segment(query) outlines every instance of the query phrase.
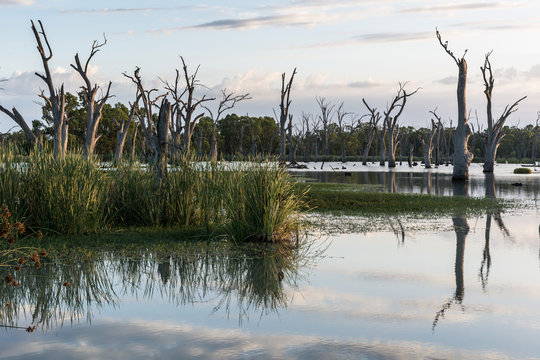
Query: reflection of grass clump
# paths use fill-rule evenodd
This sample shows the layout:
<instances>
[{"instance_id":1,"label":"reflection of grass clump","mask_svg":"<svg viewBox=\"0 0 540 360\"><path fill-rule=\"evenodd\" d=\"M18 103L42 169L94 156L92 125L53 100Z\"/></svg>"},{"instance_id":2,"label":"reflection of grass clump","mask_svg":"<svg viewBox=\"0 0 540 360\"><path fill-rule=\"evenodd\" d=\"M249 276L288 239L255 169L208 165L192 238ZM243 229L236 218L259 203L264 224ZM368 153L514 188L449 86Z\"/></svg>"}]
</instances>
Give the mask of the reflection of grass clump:
<instances>
[{"instance_id":1,"label":"reflection of grass clump","mask_svg":"<svg viewBox=\"0 0 540 360\"><path fill-rule=\"evenodd\" d=\"M530 168L522 167L514 169L513 173L516 174L531 174L532 172Z\"/></svg>"},{"instance_id":2,"label":"reflection of grass clump","mask_svg":"<svg viewBox=\"0 0 540 360\"><path fill-rule=\"evenodd\" d=\"M507 203L500 200L458 197L448 197L419 194L411 194L372 192L361 191L354 185L347 185L331 183L324 184L311 184L311 188L306 192L306 201L315 211L326 212L338 212L359 215L404 214L450 214L457 211L463 213L472 213L484 211L495 206L505 206ZM304 183L295 185L300 189L304 188Z\"/></svg>"}]
</instances>

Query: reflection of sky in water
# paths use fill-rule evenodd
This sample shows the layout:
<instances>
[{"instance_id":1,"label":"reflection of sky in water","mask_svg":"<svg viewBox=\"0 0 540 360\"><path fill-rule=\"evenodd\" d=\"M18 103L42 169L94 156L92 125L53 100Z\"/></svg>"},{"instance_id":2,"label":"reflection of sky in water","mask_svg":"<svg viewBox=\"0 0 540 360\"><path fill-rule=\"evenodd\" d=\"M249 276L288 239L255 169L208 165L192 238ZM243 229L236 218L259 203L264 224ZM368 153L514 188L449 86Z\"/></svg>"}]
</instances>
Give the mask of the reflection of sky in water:
<instances>
[{"instance_id":1,"label":"reflection of sky in water","mask_svg":"<svg viewBox=\"0 0 540 360\"><path fill-rule=\"evenodd\" d=\"M298 358L366 358L400 359L433 357L440 358L475 358L534 357L540 354L538 335L540 328L540 279L538 217L531 211L502 217L511 235L507 237L492 220L489 247L492 262L485 290L479 275L485 243L486 216L467 219L470 229L466 238L463 265L464 295L461 305L453 299L456 288L456 233L446 230L407 232L404 242L392 232L375 232L334 236L327 251L314 267L304 271L305 280L300 280L297 288L287 286L288 306L275 313L258 309L249 310L240 325L235 300L231 304L229 315L223 306L215 311L221 297L212 290L195 303L177 306L157 291L149 299L140 291L133 295L122 295L117 308L105 306L93 312L92 326L83 321L72 326L68 323L45 332L27 333L22 330L7 330L0 335L0 357L11 358L35 356L41 358L177 358L196 357L214 359L227 357ZM436 314L446 303L450 304L432 331L432 324ZM115 277L114 281L120 289L121 280Z\"/></svg>"}]
</instances>

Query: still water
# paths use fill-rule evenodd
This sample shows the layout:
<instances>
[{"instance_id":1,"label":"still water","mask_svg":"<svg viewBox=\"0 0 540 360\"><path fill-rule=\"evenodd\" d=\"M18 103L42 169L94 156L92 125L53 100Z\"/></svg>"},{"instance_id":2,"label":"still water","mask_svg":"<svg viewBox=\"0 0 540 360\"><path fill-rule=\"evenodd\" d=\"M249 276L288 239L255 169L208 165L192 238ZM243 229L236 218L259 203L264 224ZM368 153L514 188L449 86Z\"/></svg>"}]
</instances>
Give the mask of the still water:
<instances>
[{"instance_id":1,"label":"still water","mask_svg":"<svg viewBox=\"0 0 540 360\"><path fill-rule=\"evenodd\" d=\"M86 248L82 245L66 250L55 265L46 264L39 270L28 268L22 275L20 288L0 286L0 302L13 304L0 310L0 321L5 327L0 333L0 358L13 359L189 358L212 359L230 358L317 359L408 359L422 358L475 359L540 358L540 260L539 213L533 198L526 209L502 213L495 210L470 218L461 214L422 222L409 219L396 231L397 226L383 226L380 230L357 233L313 234L298 247L281 248L235 247L223 242L171 242L123 248L113 244ZM493 182L478 175L478 195L529 198L533 194L535 177L521 178L522 187L512 186L513 176L498 176ZM415 191L423 186L416 173L412 189L396 184L396 191ZM455 191L471 195L472 182L465 190L448 187L448 195ZM29 325L37 325L36 332L24 331ZM341 219L335 218L337 228Z\"/></svg>"}]
</instances>

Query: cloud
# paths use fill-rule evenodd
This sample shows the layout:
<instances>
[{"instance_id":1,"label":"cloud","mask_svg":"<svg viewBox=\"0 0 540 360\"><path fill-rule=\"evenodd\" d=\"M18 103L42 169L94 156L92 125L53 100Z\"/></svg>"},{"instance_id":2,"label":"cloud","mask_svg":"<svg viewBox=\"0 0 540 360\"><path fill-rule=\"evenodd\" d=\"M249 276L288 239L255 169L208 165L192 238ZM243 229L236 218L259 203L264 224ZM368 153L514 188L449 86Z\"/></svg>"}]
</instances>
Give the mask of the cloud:
<instances>
[{"instance_id":1,"label":"cloud","mask_svg":"<svg viewBox=\"0 0 540 360\"><path fill-rule=\"evenodd\" d=\"M67 14L97 14L120 13L125 13L146 12L161 11L182 10L186 9L193 10L197 10L210 8L207 6L200 5L196 6L187 6L165 7L158 7L136 8L112 8L90 9L86 9L64 10L60 13ZM31 1L29 0L22 0L25 1Z\"/></svg>"},{"instance_id":2,"label":"cloud","mask_svg":"<svg viewBox=\"0 0 540 360\"><path fill-rule=\"evenodd\" d=\"M372 43L385 42L399 42L421 40L425 39L429 39L433 37L433 32L386 32L384 33L374 33L359 35L354 37L355 40L361 42L368 42Z\"/></svg>"},{"instance_id":3,"label":"cloud","mask_svg":"<svg viewBox=\"0 0 540 360\"><path fill-rule=\"evenodd\" d=\"M365 80L352 82L348 84L349 87L358 88L369 88L378 86L382 85L382 83L374 80L372 79L369 79Z\"/></svg>"},{"instance_id":4,"label":"cloud","mask_svg":"<svg viewBox=\"0 0 540 360\"><path fill-rule=\"evenodd\" d=\"M0 0L0 6L5 5L18 5L29 6L33 4L34 4L34 0Z\"/></svg>"},{"instance_id":5,"label":"cloud","mask_svg":"<svg viewBox=\"0 0 540 360\"><path fill-rule=\"evenodd\" d=\"M540 78L540 64L535 64L537 65L532 66L530 70L525 73L526 78L529 79L536 79Z\"/></svg>"},{"instance_id":6,"label":"cloud","mask_svg":"<svg viewBox=\"0 0 540 360\"><path fill-rule=\"evenodd\" d=\"M428 6L412 8L403 9L397 12L402 13L415 13L438 12L444 12L456 10L458 11L465 10L482 10L492 8L502 7L503 3L493 2L491 3L474 3L460 4L442 5Z\"/></svg>"},{"instance_id":7,"label":"cloud","mask_svg":"<svg viewBox=\"0 0 540 360\"><path fill-rule=\"evenodd\" d=\"M458 80L459 79L455 76L449 76L444 78L436 80L434 82L446 85L456 85Z\"/></svg>"}]
</instances>

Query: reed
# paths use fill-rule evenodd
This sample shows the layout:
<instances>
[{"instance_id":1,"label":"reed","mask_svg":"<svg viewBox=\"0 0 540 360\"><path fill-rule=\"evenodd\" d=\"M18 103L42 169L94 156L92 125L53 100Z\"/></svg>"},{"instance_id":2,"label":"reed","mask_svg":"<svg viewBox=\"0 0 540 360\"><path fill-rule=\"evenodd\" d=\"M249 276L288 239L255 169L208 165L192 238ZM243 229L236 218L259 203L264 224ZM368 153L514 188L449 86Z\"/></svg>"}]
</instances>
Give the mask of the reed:
<instances>
[{"instance_id":1,"label":"reed","mask_svg":"<svg viewBox=\"0 0 540 360\"><path fill-rule=\"evenodd\" d=\"M29 157L26 168L21 174L24 183L21 195L28 207L30 225L38 228L63 234L84 234L102 231L106 224L108 213L105 197L109 192L109 184L104 180L105 176L104 172L100 170L95 162L83 159L81 155L75 154L69 154L61 159L54 159L52 155L40 152L36 152Z\"/></svg>"},{"instance_id":2,"label":"reed","mask_svg":"<svg viewBox=\"0 0 540 360\"><path fill-rule=\"evenodd\" d=\"M227 233L236 241L278 242L290 239L299 228L298 211L302 205L304 193L296 191L289 174L285 169L276 167L266 163L259 164L249 163L245 167L229 172L229 176L224 183L222 192L224 199L225 210L227 217L225 227Z\"/></svg>"}]
</instances>

